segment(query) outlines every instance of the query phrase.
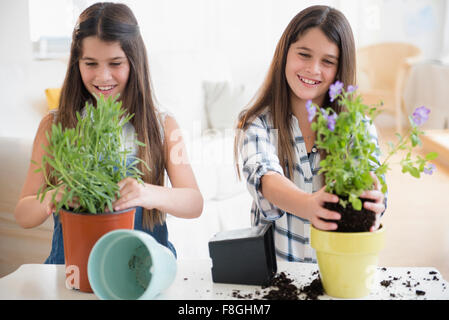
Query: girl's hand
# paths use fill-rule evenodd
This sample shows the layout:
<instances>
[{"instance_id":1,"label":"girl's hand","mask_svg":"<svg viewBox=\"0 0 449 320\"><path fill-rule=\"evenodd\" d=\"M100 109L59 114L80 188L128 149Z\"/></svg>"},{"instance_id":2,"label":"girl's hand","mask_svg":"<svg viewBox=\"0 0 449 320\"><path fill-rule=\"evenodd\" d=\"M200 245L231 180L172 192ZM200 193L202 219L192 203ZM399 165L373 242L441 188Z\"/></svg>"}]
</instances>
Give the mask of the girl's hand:
<instances>
[{"instance_id":1,"label":"girl's hand","mask_svg":"<svg viewBox=\"0 0 449 320\"><path fill-rule=\"evenodd\" d=\"M379 228L380 224L380 218L381 214L385 211L384 199L384 195L381 191L380 182L375 174L372 172L370 173L374 180L374 190L367 190L359 196L362 198L374 200L374 202L370 202L366 201L364 204L365 209L373 211L375 214L376 219L374 225L370 229L371 232L375 231Z\"/></svg>"},{"instance_id":2,"label":"girl's hand","mask_svg":"<svg viewBox=\"0 0 449 320\"><path fill-rule=\"evenodd\" d=\"M47 215L51 215L56 209L56 207L52 199L57 190L53 189L47 193L44 199L45 207L45 211ZM63 192L65 187L63 186L56 195L55 198L56 202L60 202L62 200L63 196ZM74 197L70 203L68 205L72 208L78 208L79 206L79 201L77 197Z\"/></svg>"},{"instance_id":3,"label":"girl's hand","mask_svg":"<svg viewBox=\"0 0 449 320\"><path fill-rule=\"evenodd\" d=\"M114 210L118 211L133 207L140 206L145 208L150 209L154 208L154 201L151 200L151 194L148 185L139 183L136 179L128 177L118 182L120 189L120 198L112 204Z\"/></svg>"},{"instance_id":4,"label":"girl's hand","mask_svg":"<svg viewBox=\"0 0 449 320\"><path fill-rule=\"evenodd\" d=\"M323 207L324 203L327 202L337 203L339 200L338 196L325 192L325 186L318 191L310 195L309 208L308 206L309 217L308 219L312 224L315 228L323 230L334 230L338 228L338 224L331 222L327 222L321 219L332 220L340 220L341 216L338 212L328 210Z\"/></svg>"}]
</instances>

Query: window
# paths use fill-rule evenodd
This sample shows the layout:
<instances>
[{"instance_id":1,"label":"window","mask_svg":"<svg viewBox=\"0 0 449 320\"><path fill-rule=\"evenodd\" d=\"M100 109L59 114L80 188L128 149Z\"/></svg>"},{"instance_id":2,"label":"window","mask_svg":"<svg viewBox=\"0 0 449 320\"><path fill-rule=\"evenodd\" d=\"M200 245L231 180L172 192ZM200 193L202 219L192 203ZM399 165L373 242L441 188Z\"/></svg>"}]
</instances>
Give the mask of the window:
<instances>
[{"instance_id":1,"label":"window","mask_svg":"<svg viewBox=\"0 0 449 320\"><path fill-rule=\"evenodd\" d=\"M61 58L66 57L69 53L71 41L71 35L77 19L80 13L91 4L97 1L87 0L29 0L30 35L33 47L33 54L36 59L44 59Z\"/></svg>"}]
</instances>

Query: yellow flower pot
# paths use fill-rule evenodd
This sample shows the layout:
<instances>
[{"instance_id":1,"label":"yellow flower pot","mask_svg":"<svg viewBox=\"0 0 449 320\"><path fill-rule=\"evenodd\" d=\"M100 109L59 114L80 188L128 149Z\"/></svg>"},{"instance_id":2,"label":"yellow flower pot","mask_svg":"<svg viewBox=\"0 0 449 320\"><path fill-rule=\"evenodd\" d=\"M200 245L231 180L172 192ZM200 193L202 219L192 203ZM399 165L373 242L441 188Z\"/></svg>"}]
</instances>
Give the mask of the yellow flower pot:
<instances>
[{"instance_id":1,"label":"yellow flower pot","mask_svg":"<svg viewBox=\"0 0 449 320\"><path fill-rule=\"evenodd\" d=\"M330 296L341 298L360 298L369 295L377 283L376 279L376 275L378 263L378 255L384 246L385 229L381 226L376 232L361 232L349 233L322 231L311 226L311 245L316 251L321 280L325 291Z\"/></svg>"}]
</instances>

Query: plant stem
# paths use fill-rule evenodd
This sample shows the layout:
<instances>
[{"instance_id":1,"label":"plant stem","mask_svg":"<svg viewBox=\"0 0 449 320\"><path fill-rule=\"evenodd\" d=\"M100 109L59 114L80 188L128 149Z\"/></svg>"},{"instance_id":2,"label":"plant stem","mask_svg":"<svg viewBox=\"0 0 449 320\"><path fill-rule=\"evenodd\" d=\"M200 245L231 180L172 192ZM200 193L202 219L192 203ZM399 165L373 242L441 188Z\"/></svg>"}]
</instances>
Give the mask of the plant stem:
<instances>
[{"instance_id":1,"label":"plant stem","mask_svg":"<svg viewBox=\"0 0 449 320\"><path fill-rule=\"evenodd\" d=\"M387 157L382 163L382 165L387 163L391 156L392 156L399 150L401 146L405 145L408 140L410 136L411 130L405 136L401 136L401 138L400 140L393 150L390 151ZM407 138L404 142L404 137L408 137Z\"/></svg>"}]
</instances>

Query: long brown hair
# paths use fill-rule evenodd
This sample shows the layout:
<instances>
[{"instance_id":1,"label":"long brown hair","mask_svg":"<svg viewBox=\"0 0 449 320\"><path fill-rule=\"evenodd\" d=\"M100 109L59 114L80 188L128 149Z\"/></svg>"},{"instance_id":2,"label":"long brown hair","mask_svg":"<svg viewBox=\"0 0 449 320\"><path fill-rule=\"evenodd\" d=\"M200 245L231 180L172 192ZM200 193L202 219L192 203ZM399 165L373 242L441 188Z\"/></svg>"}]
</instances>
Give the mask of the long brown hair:
<instances>
[{"instance_id":1,"label":"long brown hair","mask_svg":"<svg viewBox=\"0 0 449 320\"><path fill-rule=\"evenodd\" d=\"M336 44L340 50L336 80L342 81L346 85L355 84L356 76L356 68L355 45L352 30L348 21L340 11L327 6L311 6L298 13L290 22L283 33L278 43L267 75L261 87L249 107L241 112L238 119L234 149L234 156L237 169L237 173L240 179L240 170L238 164L239 146L242 138L242 134L253 120L267 108L271 114L274 128L278 130L278 155L281 167L291 178L295 159L292 141L292 134L290 124L292 112L289 96L290 92L285 73L285 69L288 49L293 43L297 41L306 30L316 27L320 28L330 41ZM330 103L330 98L327 94L323 105L332 107L338 114L341 110L336 101Z\"/></svg>"},{"instance_id":2,"label":"long brown hair","mask_svg":"<svg viewBox=\"0 0 449 320\"><path fill-rule=\"evenodd\" d=\"M130 122L134 127L137 134L137 139L145 143L145 147L139 146L138 156L148 164L152 171L147 170L144 165L139 164L139 169L144 173L143 180L148 183L159 185L164 185L165 163L165 151L158 123L158 116L155 108L154 99L150 76L146 49L140 33L137 21L133 13L129 7L123 4L106 2L93 4L82 12L73 33L69 63L62 89L59 103L58 120L64 128L68 127L72 128L76 126L76 112L81 111L87 100L95 101L94 97L90 94L83 84L79 67L79 60L82 55L82 42L86 37L95 36L104 41L111 42L118 41L130 64L130 71L127 85L121 95L122 104L133 117ZM152 229L156 223L162 224L165 220L165 214L155 209L150 211L144 208L143 213L143 224L145 228Z\"/></svg>"}]
</instances>

